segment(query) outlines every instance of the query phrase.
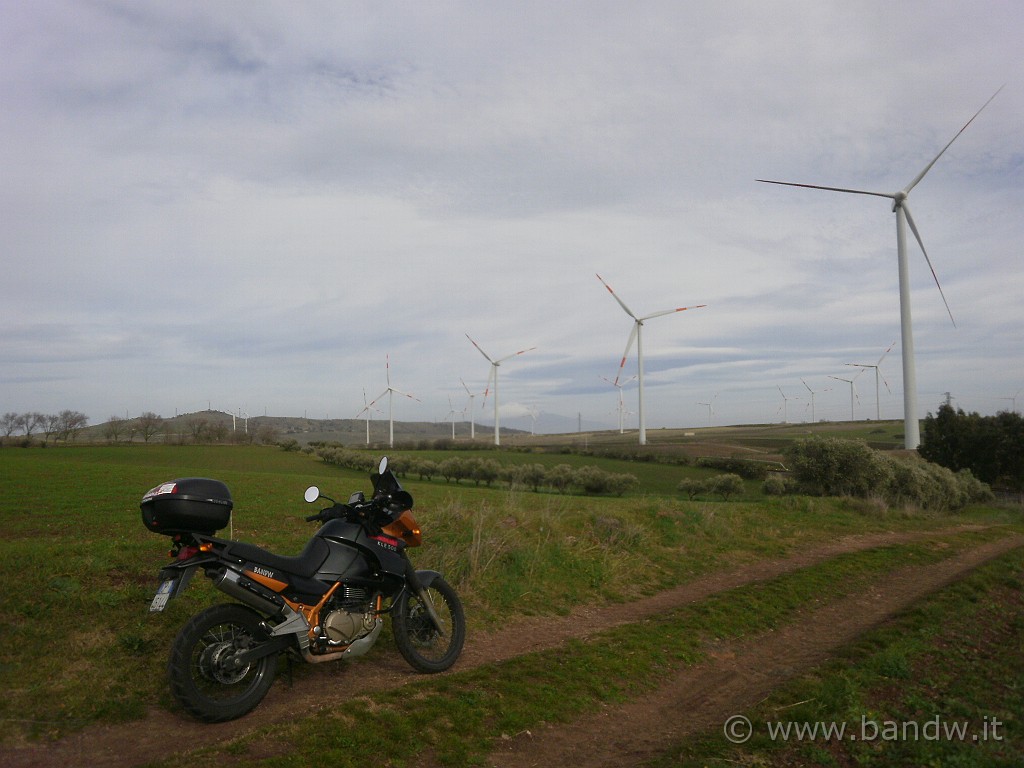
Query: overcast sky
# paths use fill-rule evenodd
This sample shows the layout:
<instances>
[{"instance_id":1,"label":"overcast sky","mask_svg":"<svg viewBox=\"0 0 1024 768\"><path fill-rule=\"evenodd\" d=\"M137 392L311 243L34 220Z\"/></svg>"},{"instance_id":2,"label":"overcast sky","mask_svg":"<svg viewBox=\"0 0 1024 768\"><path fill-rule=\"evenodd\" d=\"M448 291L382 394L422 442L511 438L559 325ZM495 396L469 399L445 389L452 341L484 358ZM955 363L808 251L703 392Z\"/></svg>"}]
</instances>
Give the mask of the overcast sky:
<instances>
[{"instance_id":1,"label":"overcast sky","mask_svg":"<svg viewBox=\"0 0 1024 768\"><path fill-rule=\"evenodd\" d=\"M858 372L856 418L875 416L874 371L846 364L872 364L896 341L881 367L881 417L902 417L895 218L886 199L755 183L757 177L892 192L907 184L1001 85L1006 86L912 192L913 214L957 323L953 326L914 238L909 241L920 416L936 409L948 392L965 411L1024 409L1024 56L1020 55L1024 8L1019 2L474 2L171 2L0 0L0 243L4 264L0 344L0 412L82 410L94 423L151 410L166 416L208 408L251 414L351 418L384 389L387 355L393 386L421 400L395 399L395 419L439 421L469 404L460 380L482 393L490 368L466 333L495 359L535 346L500 367L502 421L532 408L613 427L617 422L614 380L632 322L596 278L598 272L637 315L701 303L708 307L652 319L644 327L647 427L810 420L810 386L817 420L850 418L849 379ZM625 386L626 408L636 412L636 381ZM621 376L636 374L635 348Z\"/></svg>"}]
</instances>

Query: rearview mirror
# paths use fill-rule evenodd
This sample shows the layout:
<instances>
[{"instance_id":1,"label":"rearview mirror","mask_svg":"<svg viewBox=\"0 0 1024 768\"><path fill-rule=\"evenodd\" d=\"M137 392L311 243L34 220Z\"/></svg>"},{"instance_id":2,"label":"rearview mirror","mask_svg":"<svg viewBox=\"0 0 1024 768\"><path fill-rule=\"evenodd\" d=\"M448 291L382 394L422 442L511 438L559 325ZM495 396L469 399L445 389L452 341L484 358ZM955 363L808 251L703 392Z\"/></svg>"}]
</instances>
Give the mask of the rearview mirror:
<instances>
[{"instance_id":1,"label":"rearview mirror","mask_svg":"<svg viewBox=\"0 0 1024 768\"><path fill-rule=\"evenodd\" d=\"M316 501L320 498L320 494L319 490L317 486L311 486L306 489L304 494L304 498L307 503L312 503Z\"/></svg>"},{"instance_id":2,"label":"rearview mirror","mask_svg":"<svg viewBox=\"0 0 1024 768\"><path fill-rule=\"evenodd\" d=\"M378 469L378 474L383 475L386 470L388 465L388 461L387 456L381 457L380 463Z\"/></svg>"}]
</instances>

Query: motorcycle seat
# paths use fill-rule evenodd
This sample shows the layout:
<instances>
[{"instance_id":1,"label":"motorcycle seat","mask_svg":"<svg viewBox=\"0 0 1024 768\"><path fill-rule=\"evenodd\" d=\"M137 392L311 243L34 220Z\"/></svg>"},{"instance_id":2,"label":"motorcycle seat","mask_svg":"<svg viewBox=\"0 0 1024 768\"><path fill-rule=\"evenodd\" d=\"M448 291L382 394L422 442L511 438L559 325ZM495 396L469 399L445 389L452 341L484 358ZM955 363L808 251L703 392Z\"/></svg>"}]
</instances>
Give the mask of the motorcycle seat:
<instances>
[{"instance_id":1,"label":"motorcycle seat","mask_svg":"<svg viewBox=\"0 0 1024 768\"><path fill-rule=\"evenodd\" d=\"M232 541L227 549L227 554L245 560L293 575L308 579L318 572L329 554L329 545L320 536L313 536L299 555L293 556L281 556L248 543Z\"/></svg>"}]
</instances>

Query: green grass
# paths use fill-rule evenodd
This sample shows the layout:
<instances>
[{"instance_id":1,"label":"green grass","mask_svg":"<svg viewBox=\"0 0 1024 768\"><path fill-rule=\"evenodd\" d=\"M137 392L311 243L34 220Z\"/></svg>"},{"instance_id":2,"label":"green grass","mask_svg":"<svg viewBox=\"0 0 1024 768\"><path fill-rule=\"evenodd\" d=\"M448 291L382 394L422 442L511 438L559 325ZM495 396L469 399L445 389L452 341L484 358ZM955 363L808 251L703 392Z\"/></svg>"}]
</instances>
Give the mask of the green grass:
<instances>
[{"instance_id":1,"label":"green grass","mask_svg":"<svg viewBox=\"0 0 1024 768\"><path fill-rule=\"evenodd\" d=\"M167 539L144 530L137 505L143 493L161 481L195 475L218 477L228 483L234 496L233 536L284 554L296 554L314 530L301 520L311 509L302 502L302 490L313 483L340 500L356 489L369 490L366 477L325 465L311 456L261 447L134 446L0 449L0 584L0 678L5 684L0 717L8 726L0 740L58 736L92 724L135 720L152 704L168 705L164 667L173 635L194 611L227 599L199 577L165 614L150 616L147 611L159 569L166 561ZM472 628L496 625L524 614L559 614L578 604L629 600L704 574L854 533L935 528L969 520L1006 523L1009 513L981 509L954 518L885 511L837 500L790 497L759 503L689 503L658 493L631 499L569 497L409 482L426 545L412 554L417 567L438 568L463 595Z\"/></svg>"},{"instance_id":2,"label":"green grass","mask_svg":"<svg viewBox=\"0 0 1024 768\"><path fill-rule=\"evenodd\" d=\"M994 535L990 534L966 534L928 543L876 549L837 557L833 560L767 581L726 591L701 602L642 622L599 633L585 641L571 641L562 647L365 696L286 725L274 725L223 746L198 750L191 758L209 762L224 753L246 756L246 764L282 768L307 765L325 757L338 768L379 763L383 754L391 765L413 764L428 754L437 765L462 766L479 765L503 737L547 724L568 724L607 705L629 701L651 690L675 670L701 661L708 641L728 641L765 632L790 620L812 600L825 601L853 593L891 570L913 564L935 563ZM274 743L274 756L264 756L262 750L267 742ZM181 754L165 764L181 762Z\"/></svg>"},{"instance_id":3,"label":"green grass","mask_svg":"<svg viewBox=\"0 0 1024 768\"><path fill-rule=\"evenodd\" d=\"M766 768L800 765L885 767L895 765L997 767L1020 766L1024 758L1024 555L1018 550L985 566L962 581L934 595L885 626L860 638L831 662L779 688L755 709L743 713L754 726L752 739L740 747L729 743L720 728L688 739L649 764L651 768L674 766L759 766ZM841 726L845 737L820 738L771 738L767 723Z\"/></svg>"}]
</instances>

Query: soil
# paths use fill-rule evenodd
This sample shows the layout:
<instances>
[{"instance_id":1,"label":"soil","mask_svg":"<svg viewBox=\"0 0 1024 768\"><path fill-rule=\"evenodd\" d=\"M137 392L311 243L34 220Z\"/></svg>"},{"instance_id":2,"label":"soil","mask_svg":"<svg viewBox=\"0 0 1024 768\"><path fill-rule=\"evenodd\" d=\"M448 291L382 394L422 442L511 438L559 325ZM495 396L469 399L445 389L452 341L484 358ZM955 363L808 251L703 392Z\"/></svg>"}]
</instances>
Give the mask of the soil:
<instances>
[{"instance_id":1,"label":"soil","mask_svg":"<svg viewBox=\"0 0 1024 768\"><path fill-rule=\"evenodd\" d=\"M808 611L777 631L714 649L709 660L682 671L655 692L639 700L577 721L569 728L551 726L507 737L486 763L497 768L572 763L596 766L629 764L657 755L687 734L723 724L727 718L760 701L779 683L824 661L841 646L992 558L1024 545L1024 536L1008 535L933 565L909 567L892 573L864 592ZM291 685L279 680L263 703L247 717L226 724L202 725L176 712L153 707L142 721L112 726L95 726L52 743L34 742L0 749L0 763L9 768L53 766L134 766L169 757L188 744L214 745L367 693L398 687L419 678L392 652L349 663L328 664ZM700 600L718 592L783 574L850 552L969 530L967 526L927 533L888 533L849 537L781 559L764 561L709 575L651 597L624 604L580 608L566 616L525 618L497 632L472 634L455 669L467 669L543 649Z\"/></svg>"}]
</instances>

